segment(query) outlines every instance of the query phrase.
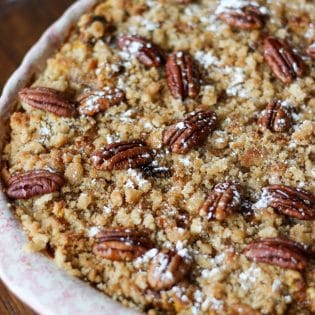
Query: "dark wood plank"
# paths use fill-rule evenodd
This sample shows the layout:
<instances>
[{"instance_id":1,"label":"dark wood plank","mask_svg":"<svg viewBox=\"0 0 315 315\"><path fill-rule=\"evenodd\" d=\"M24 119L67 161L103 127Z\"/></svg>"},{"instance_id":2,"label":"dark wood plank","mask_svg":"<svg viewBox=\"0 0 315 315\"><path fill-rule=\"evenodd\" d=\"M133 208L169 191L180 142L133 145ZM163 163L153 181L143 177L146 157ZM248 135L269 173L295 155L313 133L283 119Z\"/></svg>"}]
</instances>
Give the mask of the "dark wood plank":
<instances>
[{"instance_id":1,"label":"dark wood plank","mask_svg":"<svg viewBox=\"0 0 315 315\"><path fill-rule=\"evenodd\" d=\"M16 1L6 0L0 0L0 90L1 91L3 86L11 74L21 62L24 55L27 51L36 41L48 26L61 15L64 10L75 1L71 0L20 0ZM9 292L0 280L0 315L37 315L32 310L18 300L13 294Z\"/></svg>"},{"instance_id":2,"label":"dark wood plank","mask_svg":"<svg viewBox=\"0 0 315 315\"><path fill-rule=\"evenodd\" d=\"M22 303L12 294L8 291L2 282L0 282L0 314L3 315L36 315L36 313Z\"/></svg>"},{"instance_id":3,"label":"dark wood plank","mask_svg":"<svg viewBox=\"0 0 315 315\"><path fill-rule=\"evenodd\" d=\"M0 0L0 55L1 59L0 66L0 87L1 89L10 75L16 68L18 66L27 50L33 45L48 26L59 17L66 8L74 2L73 0L24 0L14 1Z\"/></svg>"}]
</instances>

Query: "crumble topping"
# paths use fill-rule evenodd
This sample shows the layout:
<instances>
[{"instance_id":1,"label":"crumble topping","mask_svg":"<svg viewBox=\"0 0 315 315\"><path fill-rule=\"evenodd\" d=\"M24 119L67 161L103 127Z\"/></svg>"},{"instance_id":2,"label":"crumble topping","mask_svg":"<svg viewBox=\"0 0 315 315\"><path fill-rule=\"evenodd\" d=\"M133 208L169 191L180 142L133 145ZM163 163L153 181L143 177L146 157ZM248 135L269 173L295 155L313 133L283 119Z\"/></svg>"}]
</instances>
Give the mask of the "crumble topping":
<instances>
[{"instance_id":1,"label":"crumble topping","mask_svg":"<svg viewBox=\"0 0 315 315\"><path fill-rule=\"evenodd\" d=\"M288 29L285 22L293 16L309 16L310 21L315 19L314 5L306 0L286 1L210 1L202 0L180 5L177 1L149 0L125 1L103 0L83 17L62 47L48 60L46 66L33 83L33 87L47 87L64 92L73 100L88 90L97 91L87 101L87 110L99 109L99 99L105 96L109 103L115 96L104 92L120 89L125 93L125 99L91 116L57 117L54 113L32 107L26 102L20 102L10 121L11 135L3 153L2 178L7 183L13 174L35 170L46 170L64 175L65 183L59 190L25 200L12 200L12 208L30 239L30 249L36 251L50 250L57 265L91 284L121 303L152 315L163 314L287 314L307 315L315 312L314 261L311 257L305 270L296 270L249 259L244 253L245 246L260 239L284 237L314 249L314 219L302 220L284 215L270 205L274 197L265 187L272 184L301 188L315 195L315 138L314 63L303 51L314 42L314 24L308 23L306 32L302 24ZM174 52L179 59L187 53L193 58L200 73L200 92L196 97L174 98L167 82L165 66L146 67L137 55L147 49L151 52L152 44L157 45L168 55ZM277 79L264 60L263 41L264 34L287 39L306 64L306 74L285 85ZM149 164L110 170L94 167L98 157L92 153L115 143L140 139L152 150L153 159ZM174 153L162 140L167 127L174 125L176 132L184 133L188 127L183 118L200 110L214 112L218 118L218 125L204 142L192 148L184 137L179 142L188 152L184 154ZM257 117L272 100L278 100L285 110L292 112L292 124L288 132L257 131ZM236 211L220 222L209 213L202 217L199 211L215 184L232 181L239 182L242 191L228 199L227 185L217 192L221 202L213 203L218 207L240 205ZM238 13L247 5L257 7L266 20L262 30L237 30L217 18L223 12ZM152 274L163 282L176 282L169 289L155 290L148 283L148 269L161 249L167 249L191 264L191 269L176 283L181 265L172 267L166 257ZM118 37L125 34L145 37L147 44L131 41L126 49L119 49L116 43ZM99 235L108 228L119 228L129 235L104 241ZM118 246L119 255L137 254L140 248L141 255L130 261L111 260ZM312 201L305 199L295 208L299 215L308 215L304 207L313 207ZM88 22L92 16L104 25L96 30L92 41L93 29ZM181 73L188 78L188 88L192 88L187 64L181 61L176 65L185 69ZM144 247L144 237L131 233L146 231L146 240L154 242L152 246ZM107 259L95 253L95 244L99 244ZM293 61L292 70L298 73L299 65ZM151 153L142 153L137 158L149 158ZM286 253L295 253L298 249L289 247ZM299 264L295 256L288 263ZM282 262L275 250L270 252ZM283 125L285 121L280 116L278 123ZM126 155L125 159L130 162L132 156Z\"/></svg>"}]
</instances>

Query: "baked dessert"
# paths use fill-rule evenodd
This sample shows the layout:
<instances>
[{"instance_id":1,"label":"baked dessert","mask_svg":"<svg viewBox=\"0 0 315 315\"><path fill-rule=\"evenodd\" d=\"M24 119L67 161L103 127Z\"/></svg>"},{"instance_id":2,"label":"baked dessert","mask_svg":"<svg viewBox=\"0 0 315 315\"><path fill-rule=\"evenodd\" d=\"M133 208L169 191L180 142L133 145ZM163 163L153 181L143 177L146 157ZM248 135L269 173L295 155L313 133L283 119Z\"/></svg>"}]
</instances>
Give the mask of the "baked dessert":
<instances>
[{"instance_id":1,"label":"baked dessert","mask_svg":"<svg viewBox=\"0 0 315 315\"><path fill-rule=\"evenodd\" d=\"M10 120L11 134L2 156L2 176L12 208L30 239L29 250L47 252L58 265L73 275L81 278L126 305L151 314L311 314L315 312L314 226L315 212L314 70L315 10L313 1L215 1L143 0L135 1L110 0L102 1L82 17L62 47L47 62L46 68L36 78L33 84L20 92L18 105Z\"/></svg>"}]
</instances>

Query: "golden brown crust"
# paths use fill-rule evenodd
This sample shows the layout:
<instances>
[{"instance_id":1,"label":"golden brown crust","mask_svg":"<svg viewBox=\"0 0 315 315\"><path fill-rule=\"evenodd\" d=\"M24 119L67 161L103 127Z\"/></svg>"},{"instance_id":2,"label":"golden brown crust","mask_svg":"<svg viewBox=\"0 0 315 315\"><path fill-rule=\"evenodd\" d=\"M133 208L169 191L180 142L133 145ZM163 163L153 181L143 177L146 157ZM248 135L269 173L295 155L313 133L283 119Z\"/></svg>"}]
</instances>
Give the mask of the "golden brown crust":
<instances>
[{"instance_id":1,"label":"golden brown crust","mask_svg":"<svg viewBox=\"0 0 315 315\"><path fill-rule=\"evenodd\" d=\"M39 251L49 248L56 264L93 285L116 300L151 314L289 314L308 315L315 311L315 284L314 261L311 255L295 255L301 261L296 271L285 266L293 266L287 255L293 251L292 247L266 244L273 259L258 250L259 261L252 261L243 253L247 245L268 238L282 237L314 249L315 223L312 214L302 221L297 201L311 214L313 205L299 199L301 188L315 196L315 136L314 61L304 52L315 41L314 4L305 0L256 1L255 7L264 15L264 22L259 29L237 30L218 18L222 12L238 12L247 1L209 0L190 1L162 0L106 0L82 17L66 43L48 61L45 69L36 79L33 86L51 88L68 94L74 102L86 91L120 91L120 97L110 102L95 102L96 109L88 102L86 114L78 108L76 116L62 117L22 102L11 118L11 138L5 147L2 173L7 181L13 174L45 169L63 175L65 182L60 189L47 194L13 202L14 210L30 240L29 249ZM200 72L197 92L183 100L172 95L167 83L165 64L149 67L139 62L136 43L121 51L116 40L122 35L139 35L169 54L179 50L190 56ZM217 117L216 129L199 145L182 154L173 153L162 141L168 127L181 122L189 113L197 111L214 112ZM288 41L305 65L304 73L284 84L276 77L264 59L264 39L269 36ZM124 167L99 169L93 164L92 154L106 147L133 139L142 140L149 155L143 163L131 163L130 156L123 155ZM241 195L236 206L222 208L230 211L219 220L210 220L199 211L216 184L239 182ZM135 245L129 253L129 245L117 239L105 244L106 257L94 253L98 232L111 228L145 230L153 246ZM274 99L291 114L290 128L276 132L267 128L261 133L257 121L260 114ZM189 268L178 268L178 276L163 282L148 277L149 266L160 269L160 264L151 263L157 255L168 251L178 255L174 263L162 266L161 270L173 270L182 261L189 261ZM297 202L271 194L263 187L276 187L290 187L289 192ZM262 262L279 261L284 254L286 262L274 265ZM153 61L156 54L146 50ZM227 194L223 201L231 200L231 194ZM113 261L105 257L118 258Z\"/></svg>"}]
</instances>

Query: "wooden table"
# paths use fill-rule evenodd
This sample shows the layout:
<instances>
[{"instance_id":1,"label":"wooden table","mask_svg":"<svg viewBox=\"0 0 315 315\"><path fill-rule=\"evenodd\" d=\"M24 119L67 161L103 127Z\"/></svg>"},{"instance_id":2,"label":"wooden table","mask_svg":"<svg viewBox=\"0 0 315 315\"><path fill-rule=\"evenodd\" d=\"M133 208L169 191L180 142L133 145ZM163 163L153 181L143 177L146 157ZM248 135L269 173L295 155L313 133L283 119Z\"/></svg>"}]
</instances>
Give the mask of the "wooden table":
<instances>
[{"instance_id":1,"label":"wooden table","mask_svg":"<svg viewBox=\"0 0 315 315\"><path fill-rule=\"evenodd\" d=\"M14 1L10 0L0 0L0 92L4 84L10 75L20 63L26 51L32 46L47 27L62 14L65 9L75 1L73 0L18 0ZM7 290L0 280L0 315L35 315L35 313L22 303L12 294Z\"/></svg>"}]
</instances>

